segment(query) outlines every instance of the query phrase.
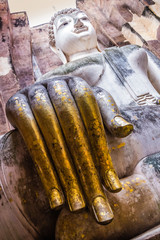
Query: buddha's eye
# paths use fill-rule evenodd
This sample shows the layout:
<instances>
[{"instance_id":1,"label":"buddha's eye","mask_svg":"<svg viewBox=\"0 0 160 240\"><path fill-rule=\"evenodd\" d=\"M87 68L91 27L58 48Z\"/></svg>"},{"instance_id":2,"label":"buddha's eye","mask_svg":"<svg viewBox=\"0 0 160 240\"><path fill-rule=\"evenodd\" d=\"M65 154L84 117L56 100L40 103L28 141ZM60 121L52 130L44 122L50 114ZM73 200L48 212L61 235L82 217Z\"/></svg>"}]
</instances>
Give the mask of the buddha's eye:
<instances>
[{"instance_id":1,"label":"buddha's eye","mask_svg":"<svg viewBox=\"0 0 160 240\"><path fill-rule=\"evenodd\" d=\"M89 19L85 16L80 19L82 20L87 20Z\"/></svg>"},{"instance_id":2,"label":"buddha's eye","mask_svg":"<svg viewBox=\"0 0 160 240\"><path fill-rule=\"evenodd\" d=\"M68 25L70 21L65 21L62 23L61 24L58 28L58 29L62 28L67 25Z\"/></svg>"},{"instance_id":3,"label":"buddha's eye","mask_svg":"<svg viewBox=\"0 0 160 240\"><path fill-rule=\"evenodd\" d=\"M68 25L68 22L64 22L62 25L64 26Z\"/></svg>"}]
</instances>

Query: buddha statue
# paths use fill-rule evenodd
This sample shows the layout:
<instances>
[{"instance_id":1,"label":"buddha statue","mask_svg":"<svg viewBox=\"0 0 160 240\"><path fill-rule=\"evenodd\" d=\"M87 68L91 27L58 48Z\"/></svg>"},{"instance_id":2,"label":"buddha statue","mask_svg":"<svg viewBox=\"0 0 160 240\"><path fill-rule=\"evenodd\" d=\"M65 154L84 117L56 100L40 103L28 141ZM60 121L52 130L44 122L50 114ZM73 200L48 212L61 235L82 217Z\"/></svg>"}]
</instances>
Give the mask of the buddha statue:
<instances>
[{"instance_id":1,"label":"buddha statue","mask_svg":"<svg viewBox=\"0 0 160 240\"><path fill-rule=\"evenodd\" d=\"M22 165L29 152L39 175L52 209L58 209L64 205L64 195L70 211L65 207L58 218L56 229L56 239L129 239L159 224L160 214L159 206L160 202L159 147L160 122L159 120L160 62L151 52L132 45L120 48L114 47L101 51L98 45L95 31L86 14L78 9L66 9L57 13L52 19L50 25L50 46L60 57L64 64L43 76L33 85L22 90L11 97L6 106L7 115L12 125L16 127L22 135L28 151L20 157ZM7 166L11 167L12 157L16 163L17 146L15 146L15 138L18 143L23 142L16 136L10 140L8 135L2 138L2 152ZM47 225L38 222L39 229L45 231ZM27 210L31 220L36 224L28 205ZM8 151L3 150L7 141ZM90 212L84 210L86 203ZM44 205L41 200L39 210ZM9 147L14 140L14 147ZM11 150L15 154L8 155ZM7 155L10 160L8 164ZM105 187L108 191L104 189L102 183Z\"/></svg>"}]
</instances>

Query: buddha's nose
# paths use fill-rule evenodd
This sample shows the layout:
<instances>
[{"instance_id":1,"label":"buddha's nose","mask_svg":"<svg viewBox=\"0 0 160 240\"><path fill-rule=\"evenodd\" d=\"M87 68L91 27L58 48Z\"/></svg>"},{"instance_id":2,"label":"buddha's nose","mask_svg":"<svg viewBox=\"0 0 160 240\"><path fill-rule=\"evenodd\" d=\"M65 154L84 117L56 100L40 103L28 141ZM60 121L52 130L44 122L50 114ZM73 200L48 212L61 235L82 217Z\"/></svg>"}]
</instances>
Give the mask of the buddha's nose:
<instances>
[{"instance_id":1,"label":"buddha's nose","mask_svg":"<svg viewBox=\"0 0 160 240\"><path fill-rule=\"evenodd\" d=\"M79 28L84 26L83 21L82 23L80 19L75 19L74 22L74 27Z\"/></svg>"}]
</instances>

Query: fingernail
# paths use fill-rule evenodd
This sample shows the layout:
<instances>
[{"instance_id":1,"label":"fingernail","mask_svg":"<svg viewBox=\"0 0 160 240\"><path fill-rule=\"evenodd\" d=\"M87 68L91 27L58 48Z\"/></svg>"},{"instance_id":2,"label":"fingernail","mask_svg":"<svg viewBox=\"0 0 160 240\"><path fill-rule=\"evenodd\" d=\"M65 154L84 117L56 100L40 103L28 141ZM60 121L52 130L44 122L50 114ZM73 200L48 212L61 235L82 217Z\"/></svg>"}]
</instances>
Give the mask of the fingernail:
<instances>
[{"instance_id":1,"label":"fingernail","mask_svg":"<svg viewBox=\"0 0 160 240\"><path fill-rule=\"evenodd\" d=\"M133 126L132 124L128 122L120 116L116 116L114 119L113 125L114 123L116 127L114 130L116 134L117 137L123 137L121 138L128 136L133 130Z\"/></svg>"},{"instance_id":2,"label":"fingernail","mask_svg":"<svg viewBox=\"0 0 160 240\"><path fill-rule=\"evenodd\" d=\"M70 211L73 212L78 212L85 208L85 202L83 197L82 194L75 189L72 189L72 191L71 189L67 195L67 198Z\"/></svg>"},{"instance_id":3,"label":"fingernail","mask_svg":"<svg viewBox=\"0 0 160 240\"><path fill-rule=\"evenodd\" d=\"M113 169L109 169L111 170L106 171L104 177L105 186L109 191L113 192L117 192L121 191L122 187L121 183L116 173Z\"/></svg>"},{"instance_id":4,"label":"fingernail","mask_svg":"<svg viewBox=\"0 0 160 240\"><path fill-rule=\"evenodd\" d=\"M62 193L56 189L52 189L50 193L49 200L50 205L51 209L56 209L56 210L62 207L64 203L64 197Z\"/></svg>"},{"instance_id":5,"label":"fingernail","mask_svg":"<svg viewBox=\"0 0 160 240\"><path fill-rule=\"evenodd\" d=\"M111 222L112 221L114 216L112 210L108 201L104 197L100 196L96 197L93 201L92 208L95 216L98 223L102 224L106 224Z\"/></svg>"}]
</instances>

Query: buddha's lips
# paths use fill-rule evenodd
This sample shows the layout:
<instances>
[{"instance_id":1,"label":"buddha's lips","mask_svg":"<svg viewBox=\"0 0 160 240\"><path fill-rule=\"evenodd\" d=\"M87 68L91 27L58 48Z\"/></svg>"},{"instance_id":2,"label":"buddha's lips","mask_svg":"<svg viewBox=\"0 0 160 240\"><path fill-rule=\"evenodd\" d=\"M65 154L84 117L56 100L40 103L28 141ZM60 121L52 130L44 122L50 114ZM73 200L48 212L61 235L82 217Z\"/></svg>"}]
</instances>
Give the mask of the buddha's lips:
<instances>
[{"instance_id":1,"label":"buddha's lips","mask_svg":"<svg viewBox=\"0 0 160 240\"><path fill-rule=\"evenodd\" d=\"M86 31L88 31L88 27L87 26L83 26L85 27L77 28L73 31L75 32L73 33L80 33Z\"/></svg>"}]
</instances>

